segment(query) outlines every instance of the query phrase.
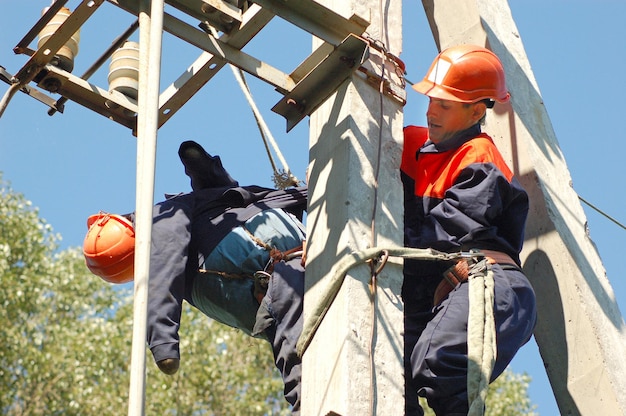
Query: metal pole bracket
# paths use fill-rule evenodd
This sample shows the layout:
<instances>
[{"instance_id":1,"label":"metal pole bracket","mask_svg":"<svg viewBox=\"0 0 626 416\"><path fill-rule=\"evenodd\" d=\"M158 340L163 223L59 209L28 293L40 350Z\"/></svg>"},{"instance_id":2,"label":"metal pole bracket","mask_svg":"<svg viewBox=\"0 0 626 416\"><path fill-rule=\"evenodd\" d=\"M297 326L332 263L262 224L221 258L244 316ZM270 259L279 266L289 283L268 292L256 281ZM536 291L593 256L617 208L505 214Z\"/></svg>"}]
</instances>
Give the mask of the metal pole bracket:
<instances>
[{"instance_id":1,"label":"metal pole bracket","mask_svg":"<svg viewBox=\"0 0 626 416\"><path fill-rule=\"evenodd\" d=\"M350 75L363 64L369 55L368 42L361 37L352 34L347 37L324 59L297 83L295 87L280 100L271 110L285 117L287 121L287 133L306 116L312 114L325 100L329 98Z\"/></svg>"}]
</instances>

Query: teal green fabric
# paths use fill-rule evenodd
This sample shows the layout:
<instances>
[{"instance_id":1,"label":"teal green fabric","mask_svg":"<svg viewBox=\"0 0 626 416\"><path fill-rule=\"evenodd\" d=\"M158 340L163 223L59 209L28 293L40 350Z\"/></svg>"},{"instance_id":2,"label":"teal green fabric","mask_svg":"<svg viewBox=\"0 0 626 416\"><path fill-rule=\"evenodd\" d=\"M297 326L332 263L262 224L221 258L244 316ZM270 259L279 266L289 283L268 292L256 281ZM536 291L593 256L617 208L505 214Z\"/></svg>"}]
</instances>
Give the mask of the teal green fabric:
<instances>
[{"instance_id":1,"label":"teal green fabric","mask_svg":"<svg viewBox=\"0 0 626 416\"><path fill-rule=\"evenodd\" d=\"M207 316L217 321L232 327L240 329L248 335L252 335L252 331L255 324L256 315L259 305L253 294L254 284L252 277L231 278L211 273L198 273L195 279L192 295L195 305ZM263 333L256 336L263 338Z\"/></svg>"},{"instance_id":2,"label":"teal green fabric","mask_svg":"<svg viewBox=\"0 0 626 416\"><path fill-rule=\"evenodd\" d=\"M192 299L197 308L213 319L230 326L239 328L251 336L259 304L254 296L254 282L252 277L255 272L264 270L269 260L269 251L260 245L250 236L252 235L270 247L274 247L282 251L290 250L301 245L304 238L302 226L297 219L280 209L268 209L250 218L245 224L232 230L207 257L203 265L204 272L199 272L194 280ZM214 272L240 275L242 277L229 277Z\"/></svg>"}]
</instances>

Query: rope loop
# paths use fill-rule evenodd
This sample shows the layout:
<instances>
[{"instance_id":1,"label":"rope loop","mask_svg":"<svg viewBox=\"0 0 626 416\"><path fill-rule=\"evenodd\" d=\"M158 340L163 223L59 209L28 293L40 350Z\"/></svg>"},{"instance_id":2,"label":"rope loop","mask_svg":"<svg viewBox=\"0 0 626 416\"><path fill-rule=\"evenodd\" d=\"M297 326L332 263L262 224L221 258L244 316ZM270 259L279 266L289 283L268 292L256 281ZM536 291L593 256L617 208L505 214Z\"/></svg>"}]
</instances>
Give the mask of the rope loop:
<instances>
[{"instance_id":1,"label":"rope loop","mask_svg":"<svg viewBox=\"0 0 626 416\"><path fill-rule=\"evenodd\" d=\"M420 249L401 247L378 248L374 247L350 254L342 258L334 265L329 274L323 281L327 283L326 293L305 317L302 333L298 340L296 348L298 356L302 357L311 342L316 331L337 295L349 270L358 264L369 263L372 273L372 279L375 283L377 274L381 272L390 256L430 261L453 261L463 259L471 259L473 264L470 268L469 288L470 302L470 315L468 319L468 394L470 405L470 415L482 415L487 391L496 356L495 323L493 314L494 292L493 271L485 256L479 251L449 253L441 252L431 249Z\"/></svg>"},{"instance_id":2,"label":"rope loop","mask_svg":"<svg viewBox=\"0 0 626 416\"><path fill-rule=\"evenodd\" d=\"M386 264L389 257L389 251L384 249L380 252L380 256L377 258L369 260L368 262L370 266L373 277L377 276L382 271Z\"/></svg>"}]
</instances>

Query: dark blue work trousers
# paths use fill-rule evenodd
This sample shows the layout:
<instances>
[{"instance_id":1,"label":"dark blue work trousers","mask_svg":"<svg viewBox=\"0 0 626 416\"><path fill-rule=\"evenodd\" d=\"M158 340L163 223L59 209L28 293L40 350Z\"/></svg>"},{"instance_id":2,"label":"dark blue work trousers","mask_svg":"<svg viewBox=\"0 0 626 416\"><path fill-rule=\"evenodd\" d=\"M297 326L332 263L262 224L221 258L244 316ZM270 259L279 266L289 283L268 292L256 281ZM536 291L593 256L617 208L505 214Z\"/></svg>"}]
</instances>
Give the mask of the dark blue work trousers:
<instances>
[{"instance_id":1,"label":"dark blue work trousers","mask_svg":"<svg viewBox=\"0 0 626 416\"><path fill-rule=\"evenodd\" d=\"M432 305L435 289L442 279L441 275L421 276L407 275L406 270L402 293L405 306L404 320L405 328L404 340L405 392L405 416L420 416L424 414L418 403L418 396L424 397L437 416L461 414L467 415L468 409L467 380L467 330L469 309L468 282L461 283L438 305ZM530 338L536 322L535 294L525 275L517 269L505 269L496 264L492 266L495 286L494 304L497 350L497 356L491 382L503 372L515 354Z\"/></svg>"},{"instance_id":2,"label":"dark blue work trousers","mask_svg":"<svg viewBox=\"0 0 626 416\"><path fill-rule=\"evenodd\" d=\"M292 406L292 415L300 415L302 361L296 350L296 345L302 332L303 320L304 268L301 264L301 258L296 258L286 262L282 261L274 264L274 268L267 292L260 305L254 330L258 332L263 331L271 343L276 365L283 377L285 398Z\"/></svg>"}]
</instances>

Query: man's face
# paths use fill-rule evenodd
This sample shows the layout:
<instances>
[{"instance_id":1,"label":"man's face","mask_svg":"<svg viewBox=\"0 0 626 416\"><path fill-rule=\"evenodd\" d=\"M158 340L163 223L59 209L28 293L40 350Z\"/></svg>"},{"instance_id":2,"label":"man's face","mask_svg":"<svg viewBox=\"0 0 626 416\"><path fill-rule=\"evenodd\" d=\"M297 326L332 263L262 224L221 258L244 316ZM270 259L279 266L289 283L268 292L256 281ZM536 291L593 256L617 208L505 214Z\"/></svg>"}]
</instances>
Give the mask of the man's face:
<instances>
[{"instance_id":1,"label":"man's face","mask_svg":"<svg viewBox=\"0 0 626 416\"><path fill-rule=\"evenodd\" d=\"M482 117L486 109L485 104L481 102L468 104L452 101L434 98L430 98L427 113L426 112L430 140L435 143L440 143L452 137L457 133L467 129L476 124Z\"/></svg>"}]
</instances>

